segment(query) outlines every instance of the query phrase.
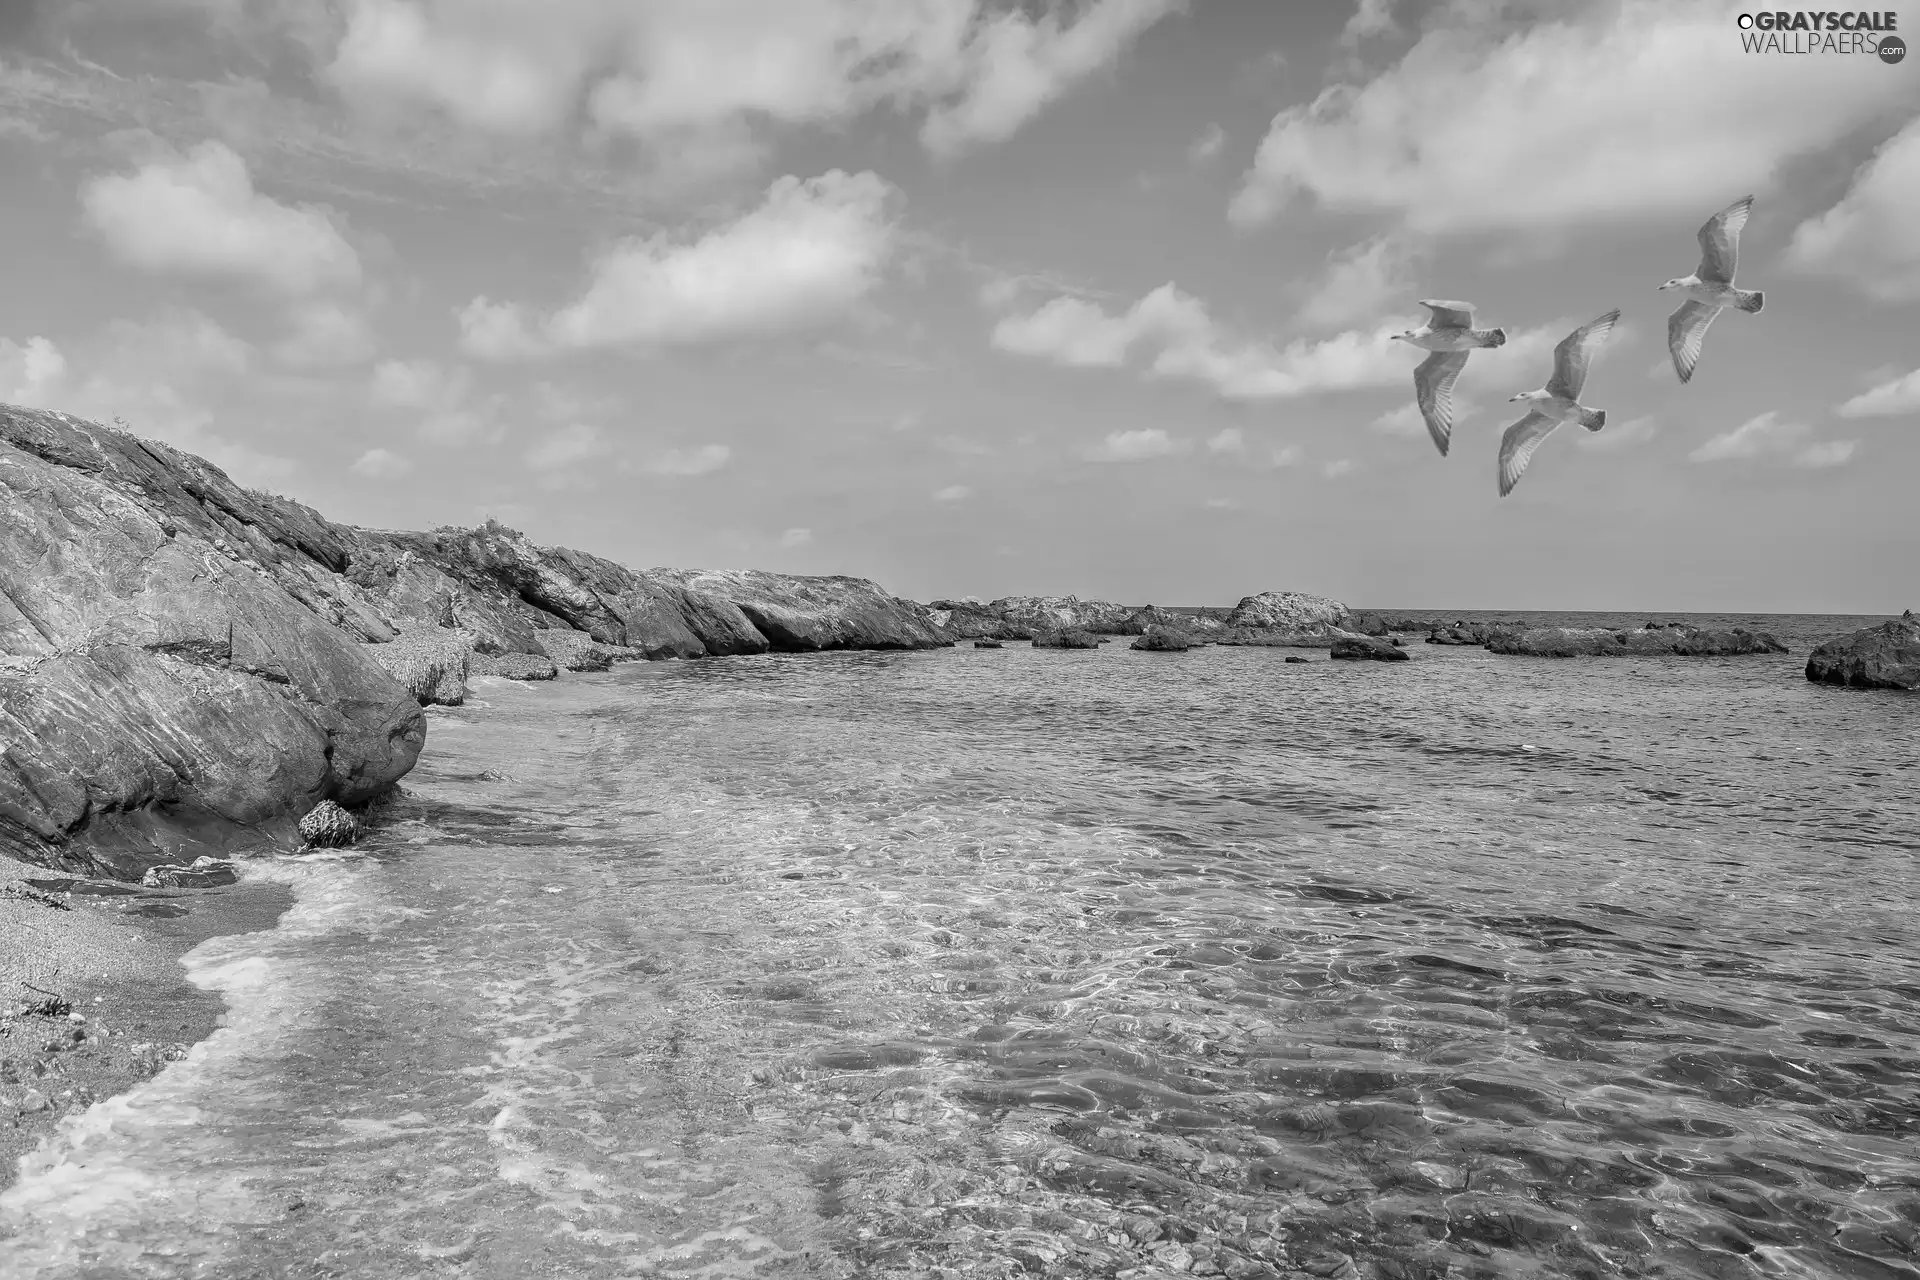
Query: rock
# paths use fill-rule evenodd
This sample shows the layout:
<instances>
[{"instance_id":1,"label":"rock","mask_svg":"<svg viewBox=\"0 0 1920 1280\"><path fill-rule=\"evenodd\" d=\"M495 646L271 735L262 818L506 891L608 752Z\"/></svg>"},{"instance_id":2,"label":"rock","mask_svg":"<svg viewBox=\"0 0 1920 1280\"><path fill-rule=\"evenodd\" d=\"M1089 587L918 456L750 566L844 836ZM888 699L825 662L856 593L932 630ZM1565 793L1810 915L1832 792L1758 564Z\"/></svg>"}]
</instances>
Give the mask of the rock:
<instances>
[{"instance_id":1,"label":"rock","mask_svg":"<svg viewBox=\"0 0 1920 1280\"><path fill-rule=\"evenodd\" d=\"M1350 611L1338 601L1306 593L1288 592L1265 592L1243 598L1224 621L1227 628L1248 631L1309 632L1338 629Z\"/></svg>"},{"instance_id":2,"label":"rock","mask_svg":"<svg viewBox=\"0 0 1920 1280\"><path fill-rule=\"evenodd\" d=\"M317 848L342 847L352 844L360 834L360 824L353 815L332 800L323 801L300 820L298 829L306 846Z\"/></svg>"},{"instance_id":3,"label":"rock","mask_svg":"<svg viewBox=\"0 0 1920 1280\"><path fill-rule=\"evenodd\" d=\"M1545 657L1618 656L1721 656L1787 652L1786 647L1770 635L1739 628L1726 631L1710 631L1679 625L1651 629L1619 630L1549 627L1493 632L1485 646L1496 654Z\"/></svg>"},{"instance_id":4,"label":"rock","mask_svg":"<svg viewBox=\"0 0 1920 1280\"><path fill-rule=\"evenodd\" d=\"M1136 610L1131 607L1103 601L1082 601L1075 596L1013 596L996 599L984 608L1009 625L1030 634L1041 632L1085 631L1095 634L1132 634L1121 630Z\"/></svg>"},{"instance_id":5,"label":"rock","mask_svg":"<svg viewBox=\"0 0 1920 1280\"><path fill-rule=\"evenodd\" d=\"M173 864L148 867L142 879L143 888L206 888L234 884L237 880L237 872L232 862L202 855L191 864Z\"/></svg>"},{"instance_id":6,"label":"rock","mask_svg":"<svg viewBox=\"0 0 1920 1280\"><path fill-rule=\"evenodd\" d=\"M1346 660L1405 661L1410 659L1405 650L1379 638L1355 635L1339 638L1332 643L1330 657L1335 660Z\"/></svg>"},{"instance_id":7,"label":"rock","mask_svg":"<svg viewBox=\"0 0 1920 1280\"><path fill-rule=\"evenodd\" d=\"M1397 636L1389 637L1391 644L1397 647L1404 647L1405 643L1404 639Z\"/></svg>"},{"instance_id":8,"label":"rock","mask_svg":"<svg viewBox=\"0 0 1920 1280\"><path fill-rule=\"evenodd\" d=\"M1165 652L1184 652L1192 647L1193 641L1183 632L1157 623L1148 627L1145 633L1136 638L1129 647L1135 650Z\"/></svg>"},{"instance_id":9,"label":"rock","mask_svg":"<svg viewBox=\"0 0 1920 1280\"><path fill-rule=\"evenodd\" d=\"M556 663L548 656L523 653L507 653L488 655L476 653L468 659L469 676L490 676L521 681L542 681L556 678L558 669Z\"/></svg>"},{"instance_id":10,"label":"rock","mask_svg":"<svg viewBox=\"0 0 1920 1280\"><path fill-rule=\"evenodd\" d=\"M1003 648L1003 642L998 639L981 638L973 640L973 646L977 648Z\"/></svg>"},{"instance_id":11,"label":"rock","mask_svg":"<svg viewBox=\"0 0 1920 1280\"><path fill-rule=\"evenodd\" d=\"M534 637L551 662L564 669L575 672L598 672L608 670L614 662L643 660L644 654L639 650L623 646L603 644L583 631L556 628L537 631Z\"/></svg>"},{"instance_id":12,"label":"rock","mask_svg":"<svg viewBox=\"0 0 1920 1280\"><path fill-rule=\"evenodd\" d=\"M1100 646L1100 639L1091 633L1080 630L1066 630L1050 631L1044 630L1035 633L1032 642L1033 648L1096 649Z\"/></svg>"},{"instance_id":13,"label":"rock","mask_svg":"<svg viewBox=\"0 0 1920 1280\"><path fill-rule=\"evenodd\" d=\"M38 1090L29 1088L17 1100L15 1105L19 1113L25 1115L37 1114L47 1110L51 1104L44 1094Z\"/></svg>"},{"instance_id":14,"label":"rock","mask_svg":"<svg viewBox=\"0 0 1920 1280\"><path fill-rule=\"evenodd\" d=\"M1284 658L1285 663L1292 664L1307 664L1312 661L1306 657L1295 655L1289 655Z\"/></svg>"},{"instance_id":15,"label":"rock","mask_svg":"<svg viewBox=\"0 0 1920 1280\"><path fill-rule=\"evenodd\" d=\"M1862 688L1920 689L1920 619L1909 609L1899 618L1824 643L1811 651L1804 673L1809 681Z\"/></svg>"},{"instance_id":16,"label":"rock","mask_svg":"<svg viewBox=\"0 0 1920 1280\"><path fill-rule=\"evenodd\" d=\"M805 577L753 570L705 571L655 569L652 575L675 582L695 596L735 612L772 649L785 652L836 650L917 650L951 645L953 639L934 626L924 607L888 594L869 580L841 576Z\"/></svg>"},{"instance_id":17,"label":"rock","mask_svg":"<svg viewBox=\"0 0 1920 1280\"><path fill-rule=\"evenodd\" d=\"M1026 640L1031 638L1031 631L1012 625L990 607L970 598L962 600L941 600L933 602L929 609L929 617L940 619L937 625L943 634L956 639Z\"/></svg>"},{"instance_id":18,"label":"rock","mask_svg":"<svg viewBox=\"0 0 1920 1280\"><path fill-rule=\"evenodd\" d=\"M297 818L325 798L356 804L382 793L413 766L426 737L418 702L336 626L386 628L358 603L338 604L339 623L316 613L312 588L303 599L278 576L291 557L345 567L345 550L323 521L295 504L243 492L215 467L162 445L62 415L0 406L0 653L13 659L0 676L0 852L73 873L133 880L191 846L217 849L246 841L291 839ZM286 576L308 581L304 567Z\"/></svg>"},{"instance_id":19,"label":"rock","mask_svg":"<svg viewBox=\"0 0 1920 1280\"><path fill-rule=\"evenodd\" d=\"M411 692L420 705L460 706L464 703L473 635L465 631L436 628L419 628L404 631L390 641L363 646L367 652Z\"/></svg>"}]
</instances>

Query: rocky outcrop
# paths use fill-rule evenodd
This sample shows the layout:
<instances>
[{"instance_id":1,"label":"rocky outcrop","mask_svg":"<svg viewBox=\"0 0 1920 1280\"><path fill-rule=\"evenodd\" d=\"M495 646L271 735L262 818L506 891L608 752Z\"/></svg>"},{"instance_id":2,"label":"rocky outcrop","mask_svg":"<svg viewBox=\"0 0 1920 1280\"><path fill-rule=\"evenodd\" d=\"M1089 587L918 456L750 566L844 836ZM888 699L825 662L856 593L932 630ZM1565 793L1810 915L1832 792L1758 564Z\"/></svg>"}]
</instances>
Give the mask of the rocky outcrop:
<instances>
[{"instance_id":1,"label":"rocky outcrop","mask_svg":"<svg viewBox=\"0 0 1920 1280\"><path fill-rule=\"evenodd\" d=\"M526 682L534 682L555 679L558 673L557 665L549 656L520 653L507 653L492 655L474 653L468 659L469 676L488 676Z\"/></svg>"},{"instance_id":2,"label":"rocky outcrop","mask_svg":"<svg viewBox=\"0 0 1920 1280\"><path fill-rule=\"evenodd\" d=\"M1131 607L1102 601L1083 601L1072 595L1059 597L1047 596L1013 596L1000 598L985 606L986 610L1012 628L1031 635L1037 632L1082 631L1098 634L1134 634L1122 630L1136 610Z\"/></svg>"},{"instance_id":3,"label":"rocky outcrop","mask_svg":"<svg viewBox=\"0 0 1920 1280\"><path fill-rule=\"evenodd\" d=\"M1035 633L1031 644L1036 648L1086 649L1097 649L1102 643L1101 638L1090 632L1076 629L1060 630L1042 630Z\"/></svg>"},{"instance_id":4,"label":"rocky outcrop","mask_svg":"<svg viewBox=\"0 0 1920 1280\"><path fill-rule=\"evenodd\" d=\"M1739 628L1715 632L1679 624L1655 624L1632 630L1616 630L1552 627L1496 632L1485 646L1496 654L1544 657L1721 656L1787 652L1787 648L1771 635Z\"/></svg>"},{"instance_id":5,"label":"rocky outcrop","mask_svg":"<svg viewBox=\"0 0 1920 1280\"><path fill-rule=\"evenodd\" d=\"M1806 679L1814 682L1863 688L1920 690L1920 619L1909 609L1902 617L1831 640L1813 649L1805 669Z\"/></svg>"},{"instance_id":6,"label":"rocky outcrop","mask_svg":"<svg viewBox=\"0 0 1920 1280\"><path fill-rule=\"evenodd\" d=\"M0 823L0 852L77 873L134 879L191 846L228 846L244 840L290 838L297 818L325 798L356 805L380 794L411 768L424 743L425 723L416 700L338 626L391 631L382 620L319 584L347 564L345 549L326 523L295 504L244 493L211 465L169 448L60 415L0 408L0 656ZM295 559L316 569L287 568L298 595L266 566ZM251 535L270 524L277 536Z\"/></svg>"},{"instance_id":7,"label":"rocky outcrop","mask_svg":"<svg viewBox=\"0 0 1920 1280\"><path fill-rule=\"evenodd\" d=\"M1426 643L1438 645L1461 646L1485 646L1497 636L1522 633L1529 628L1522 620L1506 620L1475 622L1456 620L1451 623L1434 625L1426 637Z\"/></svg>"},{"instance_id":8,"label":"rocky outcrop","mask_svg":"<svg viewBox=\"0 0 1920 1280\"><path fill-rule=\"evenodd\" d=\"M1134 640L1129 647L1135 650L1159 652L1182 652L1194 647L1194 640L1184 632L1169 626L1154 624Z\"/></svg>"},{"instance_id":9,"label":"rocky outcrop","mask_svg":"<svg viewBox=\"0 0 1920 1280\"><path fill-rule=\"evenodd\" d=\"M1377 637L1354 635L1338 638L1330 645L1330 657L1335 660L1356 661L1409 661L1409 655L1404 649Z\"/></svg>"},{"instance_id":10,"label":"rocky outcrop","mask_svg":"<svg viewBox=\"0 0 1920 1280\"><path fill-rule=\"evenodd\" d=\"M747 633L764 637L768 647L789 652L858 649L867 650L935 648L953 643L934 624L928 608L890 595L868 580L849 577L800 577L753 570L730 571L657 569L649 576L683 586L693 598L712 603L716 613L730 609Z\"/></svg>"},{"instance_id":11,"label":"rocky outcrop","mask_svg":"<svg viewBox=\"0 0 1920 1280\"><path fill-rule=\"evenodd\" d=\"M1349 615L1349 610L1338 601L1307 593L1286 591L1269 592L1244 597L1224 620L1229 629L1255 631L1307 632L1316 629L1338 629Z\"/></svg>"},{"instance_id":12,"label":"rocky outcrop","mask_svg":"<svg viewBox=\"0 0 1920 1280\"><path fill-rule=\"evenodd\" d=\"M1004 647L1004 642L998 639L988 638L980 638L973 641L973 647L980 648L994 648L996 649Z\"/></svg>"},{"instance_id":13,"label":"rocky outcrop","mask_svg":"<svg viewBox=\"0 0 1920 1280\"><path fill-rule=\"evenodd\" d=\"M945 636L956 639L1025 640L1031 638L1033 630L1010 623L989 605L971 598L962 600L936 600L929 607L929 618Z\"/></svg>"},{"instance_id":14,"label":"rocky outcrop","mask_svg":"<svg viewBox=\"0 0 1920 1280\"><path fill-rule=\"evenodd\" d=\"M470 632L442 628L413 628L384 643L364 645L365 651L412 694L420 705L460 706L464 702L474 637Z\"/></svg>"},{"instance_id":15,"label":"rocky outcrop","mask_svg":"<svg viewBox=\"0 0 1920 1280\"><path fill-rule=\"evenodd\" d=\"M534 632L535 641L543 655L560 669L575 672L599 672L608 670L615 662L644 660L644 651L624 646L603 644L585 632L561 628L549 628Z\"/></svg>"}]
</instances>

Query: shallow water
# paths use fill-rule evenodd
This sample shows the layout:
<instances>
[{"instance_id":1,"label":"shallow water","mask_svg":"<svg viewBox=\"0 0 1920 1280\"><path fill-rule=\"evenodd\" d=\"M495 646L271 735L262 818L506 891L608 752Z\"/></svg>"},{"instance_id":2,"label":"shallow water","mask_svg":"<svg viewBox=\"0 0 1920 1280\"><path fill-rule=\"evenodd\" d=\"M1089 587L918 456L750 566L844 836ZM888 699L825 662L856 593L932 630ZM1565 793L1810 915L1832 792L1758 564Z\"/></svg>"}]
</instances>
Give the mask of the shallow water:
<instances>
[{"instance_id":1,"label":"shallow water","mask_svg":"<svg viewBox=\"0 0 1920 1280\"><path fill-rule=\"evenodd\" d=\"M1783 658L1535 661L1419 645L1410 664L1283 664L1284 650L960 650L652 663L538 687L481 681L469 707L438 713L400 818L358 854L256 864L300 894L279 930L204 943L189 966L233 1003L232 1024L136 1093L93 1108L0 1199L0 1268L10 1277L1160 1275L1920 1277L1920 697L1812 687L1799 676L1806 638L1775 625L1800 652Z\"/></svg>"}]
</instances>

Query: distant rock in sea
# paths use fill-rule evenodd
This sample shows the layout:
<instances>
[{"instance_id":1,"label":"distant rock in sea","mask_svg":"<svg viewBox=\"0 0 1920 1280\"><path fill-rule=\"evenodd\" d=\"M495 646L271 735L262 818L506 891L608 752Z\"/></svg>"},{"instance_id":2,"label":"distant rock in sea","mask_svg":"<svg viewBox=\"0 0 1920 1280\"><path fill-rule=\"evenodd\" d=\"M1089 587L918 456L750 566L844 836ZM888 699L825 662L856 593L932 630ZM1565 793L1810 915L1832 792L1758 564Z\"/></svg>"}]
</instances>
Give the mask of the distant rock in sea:
<instances>
[{"instance_id":1,"label":"distant rock in sea","mask_svg":"<svg viewBox=\"0 0 1920 1280\"><path fill-rule=\"evenodd\" d=\"M1102 640L1090 632L1077 629L1045 630L1036 632L1031 640L1034 648L1090 649L1098 649Z\"/></svg>"},{"instance_id":2,"label":"distant rock in sea","mask_svg":"<svg viewBox=\"0 0 1920 1280\"><path fill-rule=\"evenodd\" d=\"M1154 624L1132 642L1129 647L1134 650L1164 652L1182 652L1194 647L1194 640L1184 632L1166 625Z\"/></svg>"},{"instance_id":3,"label":"distant rock in sea","mask_svg":"<svg viewBox=\"0 0 1920 1280\"><path fill-rule=\"evenodd\" d=\"M1853 687L1909 690L1920 689L1920 618L1908 609L1902 617L1831 640L1815 648L1809 656L1805 673L1808 681Z\"/></svg>"},{"instance_id":4,"label":"distant rock in sea","mask_svg":"<svg viewBox=\"0 0 1920 1280\"><path fill-rule=\"evenodd\" d=\"M1528 629L1528 624L1521 619L1481 622L1458 620L1448 624L1437 624L1429 630L1426 640L1427 644L1456 646L1485 646L1497 636L1522 633Z\"/></svg>"},{"instance_id":5,"label":"distant rock in sea","mask_svg":"<svg viewBox=\"0 0 1920 1280\"><path fill-rule=\"evenodd\" d=\"M1408 661L1410 657L1406 650L1380 638L1354 635L1338 638L1330 645L1330 658L1334 660L1357 661Z\"/></svg>"},{"instance_id":6,"label":"distant rock in sea","mask_svg":"<svg viewBox=\"0 0 1920 1280\"><path fill-rule=\"evenodd\" d=\"M1485 646L1496 654L1543 657L1682 656L1725 656L1788 652L1787 648L1771 635L1742 629L1710 631L1679 624L1666 624L1648 628L1621 630L1547 627L1513 631L1496 631Z\"/></svg>"},{"instance_id":7,"label":"distant rock in sea","mask_svg":"<svg viewBox=\"0 0 1920 1280\"><path fill-rule=\"evenodd\" d=\"M973 640L973 646L977 648L1003 648L1003 641L993 638L981 638Z\"/></svg>"}]
</instances>

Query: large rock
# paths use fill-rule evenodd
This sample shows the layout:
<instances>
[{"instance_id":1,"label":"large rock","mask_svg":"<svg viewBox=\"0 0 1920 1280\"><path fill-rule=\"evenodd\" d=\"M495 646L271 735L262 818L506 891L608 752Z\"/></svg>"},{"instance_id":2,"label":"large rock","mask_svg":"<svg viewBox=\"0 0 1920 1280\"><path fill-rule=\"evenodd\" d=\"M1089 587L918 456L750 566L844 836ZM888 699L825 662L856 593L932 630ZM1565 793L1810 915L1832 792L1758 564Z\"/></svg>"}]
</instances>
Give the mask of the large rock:
<instances>
[{"instance_id":1,"label":"large rock","mask_svg":"<svg viewBox=\"0 0 1920 1280\"><path fill-rule=\"evenodd\" d=\"M1528 629L1528 624L1520 620L1469 622L1462 619L1446 624L1436 623L1429 631L1425 642L1436 645L1463 646L1487 646L1496 636L1520 634Z\"/></svg>"},{"instance_id":2,"label":"large rock","mask_svg":"<svg viewBox=\"0 0 1920 1280\"><path fill-rule=\"evenodd\" d=\"M1135 650L1165 652L1183 652L1193 647L1194 640L1184 632L1169 626L1154 624L1128 646Z\"/></svg>"},{"instance_id":3,"label":"large rock","mask_svg":"<svg viewBox=\"0 0 1920 1280\"><path fill-rule=\"evenodd\" d=\"M326 798L353 805L377 796L411 768L424 743L425 723L416 700L336 627L380 631L386 624L350 596L330 595L317 581L346 567L346 550L327 524L297 504L247 494L211 465L163 446L62 415L0 407L0 657L0 844L0 852L77 873L135 879L187 851L260 839L291 839L298 817ZM285 569L309 589L304 599L287 589L267 566L296 558L328 570ZM340 622L317 615L316 605L336 612Z\"/></svg>"},{"instance_id":4,"label":"large rock","mask_svg":"<svg viewBox=\"0 0 1920 1280\"><path fill-rule=\"evenodd\" d=\"M1103 641L1091 632L1075 629L1060 630L1042 630L1035 633L1031 643L1034 648L1097 649Z\"/></svg>"},{"instance_id":5,"label":"large rock","mask_svg":"<svg viewBox=\"0 0 1920 1280\"><path fill-rule=\"evenodd\" d=\"M1228 628L1253 631L1261 630L1295 632L1339 628L1349 615L1349 610L1340 602L1329 598L1300 592L1278 591L1244 597L1224 621Z\"/></svg>"},{"instance_id":6,"label":"large rock","mask_svg":"<svg viewBox=\"0 0 1920 1280\"><path fill-rule=\"evenodd\" d=\"M1095 634L1135 634L1123 630L1136 610L1131 607L1103 601L1083 601L1072 595L1062 597L1042 596L1013 596L997 599L985 607L1011 626L1032 633L1043 631L1083 631Z\"/></svg>"},{"instance_id":7,"label":"large rock","mask_svg":"<svg viewBox=\"0 0 1920 1280\"><path fill-rule=\"evenodd\" d=\"M1811 652L1805 669L1806 679L1815 682L1866 688L1920 690L1920 619L1909 609L1899 618L1824 643Z\"/></svg>"},{"instance_id":8,"label":"large rock","mask_svg":"<svg viewBox=\"0 0 1920 1280\"><path fill-rule=\"evenodd\" d=\"M1787 648L1771 635L1739 628L1723 631L1711 631L1678 624L1653 625L1631 630L1620 630L1550 627L1495 632L1485 646L1496 654L1545 657L1722 656L1787 652Z\"/></svg>"},{"instance_id":9,"label":"large rock","mask_svg":"<svg viewBox=\"0 0 1920 1280\"><path fill-rule=\"evenodd\" d=\"M654 569L649 576L679 585L713 611L731 610L772 649L789 652L853 649L924 649L951 645L954 639L935 626L925 607L889 594L869 580L840 576L806 577L751 570L702 570Z\"/></svg>"},{"instance_id":10,"label":"large rock","mask_svg":"<svg viewBox=\"0 0 1920 1280\"><path fill-rule=\"evenodd\" d=\"M1330 645L1330 658L1335 660L1356 661L1401 661L1410 660L1407 652L1389 641L1370 636L1352 635L1337 639Z\"/></svg>"},{"instance_id":11,"label":"large rock","mask_svg":"<svg viewBox=\"0 0 1920 1280\"><path fill-rule=\"evenodd\" d=\"M460 706L464 703L474 636L464 631L440 628L418 628L404 631L391 641L363 646L366 652L398 681L405 685L420 705Z\"/></svg>"}]
</instances>

